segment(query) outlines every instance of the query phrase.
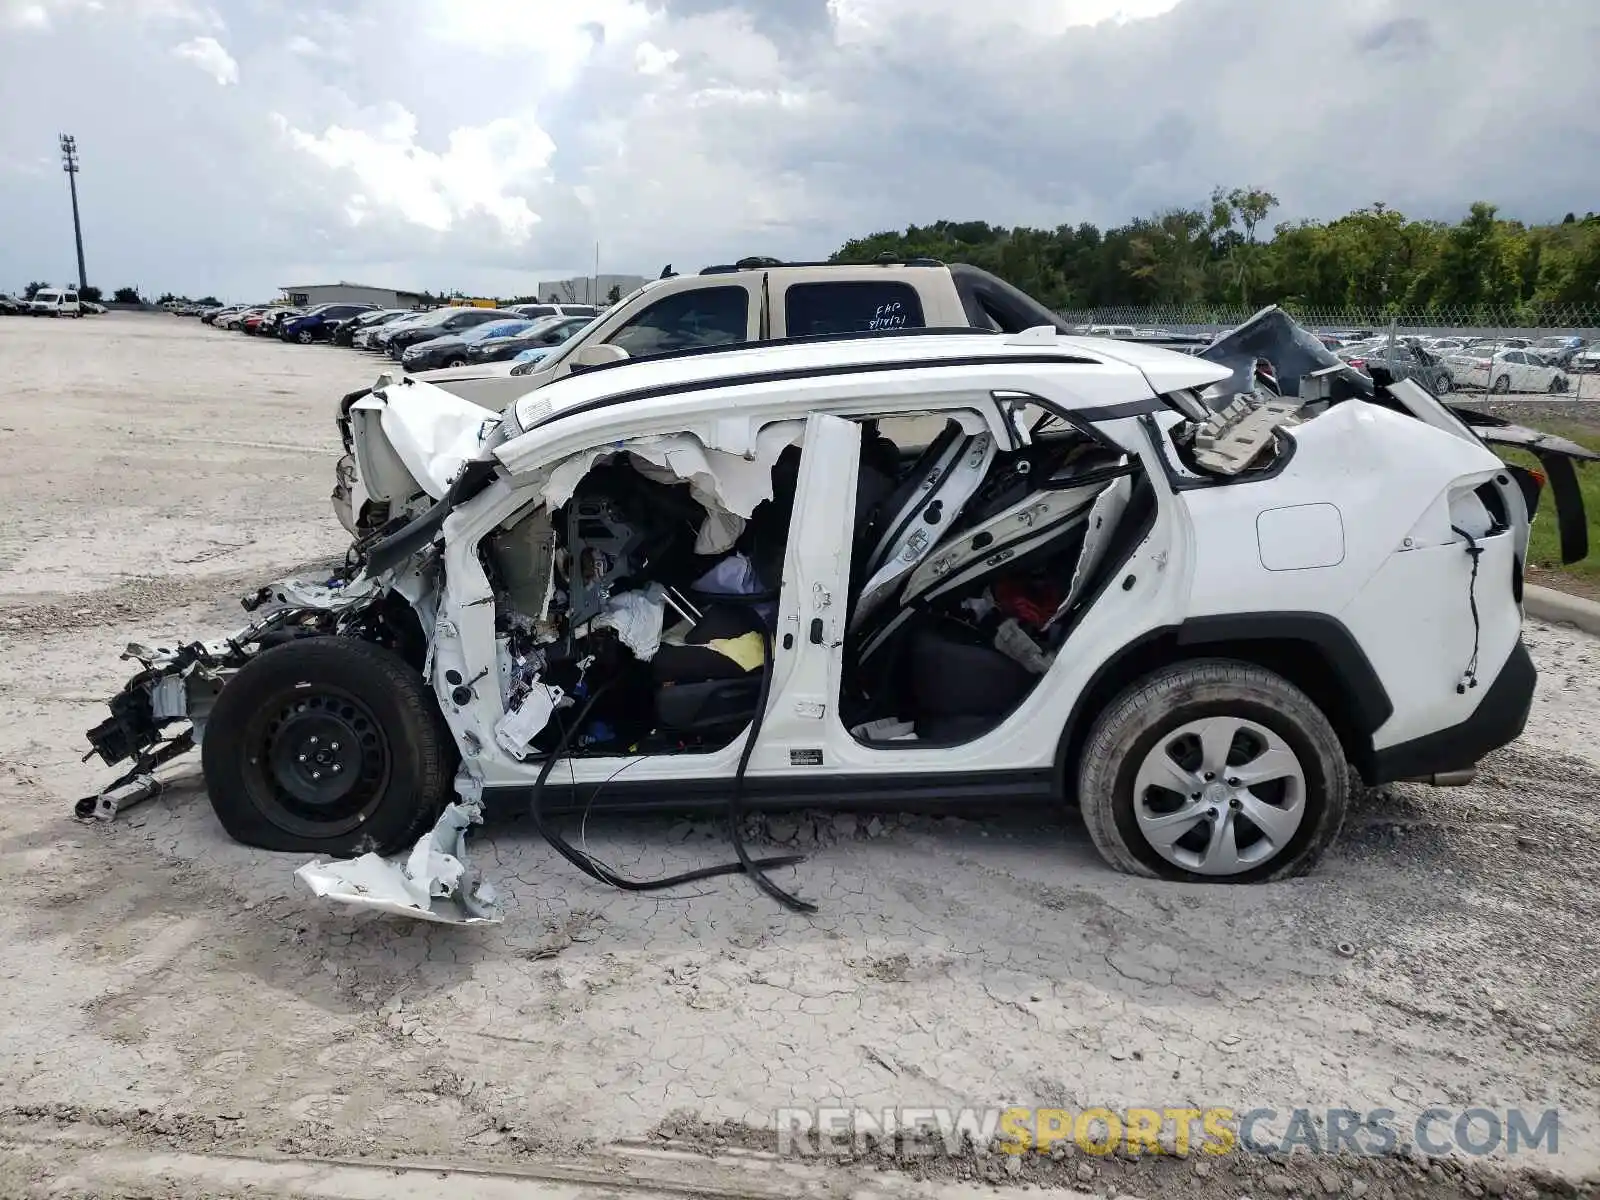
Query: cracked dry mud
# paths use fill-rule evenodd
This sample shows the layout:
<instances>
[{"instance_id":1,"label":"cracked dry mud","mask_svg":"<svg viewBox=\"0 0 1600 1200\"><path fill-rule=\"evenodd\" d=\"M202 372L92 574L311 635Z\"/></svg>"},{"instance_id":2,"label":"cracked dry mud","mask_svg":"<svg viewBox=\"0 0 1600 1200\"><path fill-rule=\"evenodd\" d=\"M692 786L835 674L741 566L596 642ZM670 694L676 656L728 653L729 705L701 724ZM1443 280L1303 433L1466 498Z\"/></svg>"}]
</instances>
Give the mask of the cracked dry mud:
<instances>
[{"instance_id":1,"label":"cracked dry mud","mask_svg":"<svg viewBox=\"0 0 1600 1200\"><path fill-rule=\"evenodd\" d=\"M1326 865L1309 879L1263 887L1185 887L1119 877L1101 866L1077 822L1048 812L969 820L792 815L756 823L760 840L806 845L811 857L778 880L821 905L815 918L792 916L736 878L665 897L616 894L577 874L526 827L500 825L476 840L476 863L507 893L508 921L495 929L446 929L323 906L292 884L299 858L251 851L224 838L187 760L165 794L109 826L74 823L70 803L107 777L80 761L83 732L128 671L116 657L127 641L223 633L240 624L236 596L253 582L344 549L329 507L335 399L375 374L375 360L338 350L264 344L162 317L6 326L0 352L0 754L0 1081L0 1194L68 1194L109 1145L166 1164L140 1185L104 1174L81 1194L190 1194L175 1163L183 1154L472 1160L482 1166L597 1161L619 1144L733 1153L770 1148L772 1111L787 1105L1323 1108L1560 1108L1560 1149L1507 1163L1290 1159L1028 1159L1014 1175L992 1156L900 1165L872 1150L807 1185L806 1194L841 1195L864 1179L991 1183L1153 1196L1584 1194L1600 1172L1600 640L1530 622L1541 685L1528 733L1464 789L1389 788L1363 797ZM588 848L636 877L722 860L728 852L719 818L589 819Z\"/></svg>"}]
</instances>

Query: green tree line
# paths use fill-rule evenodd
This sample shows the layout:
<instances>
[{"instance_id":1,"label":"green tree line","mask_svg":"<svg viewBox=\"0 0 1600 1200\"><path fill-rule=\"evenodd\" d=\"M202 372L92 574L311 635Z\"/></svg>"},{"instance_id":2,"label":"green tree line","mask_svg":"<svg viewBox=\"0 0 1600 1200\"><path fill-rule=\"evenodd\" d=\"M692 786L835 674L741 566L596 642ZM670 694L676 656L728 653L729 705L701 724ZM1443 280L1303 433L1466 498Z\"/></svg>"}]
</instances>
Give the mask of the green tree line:
<instances>
[{"instance_id":1,"label":"green tree line","mask_svg":"<svg viewBox=\"0 0 1600 1200\"><path fill-rule=\"evenodd\" d=\"M1253 307L1275 303L1290 309L1356 309L1400 314L1471 310L1517 311L1534 324L1560 320L1562 311L1600 306L1600 213L1568 214L1559 224L1533 225L1502 218L1493 204L1475 203L1458 223L1412 219L1380 202L1327 222L1306 220L1268 225L1279 199L1260 187L1217 189L1203 207L1168 209L1107 230L1088 223L1045 229L995 226L981 221L941 221L851 240L832 256L834 261L868 261L882 257L927 257L984 267L1060 311L1115 307Z\"/></svg>"}]
</instances>

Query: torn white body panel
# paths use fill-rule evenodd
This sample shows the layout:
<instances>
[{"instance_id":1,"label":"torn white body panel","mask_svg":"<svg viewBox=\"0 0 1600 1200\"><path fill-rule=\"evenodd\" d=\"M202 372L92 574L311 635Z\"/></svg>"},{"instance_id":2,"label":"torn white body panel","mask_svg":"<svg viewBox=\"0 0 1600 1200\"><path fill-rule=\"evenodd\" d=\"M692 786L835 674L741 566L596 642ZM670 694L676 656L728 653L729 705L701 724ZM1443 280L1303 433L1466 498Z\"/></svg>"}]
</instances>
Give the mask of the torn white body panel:
<instances>
[{"instance_id":1,"label":"torn white body panel","mask_svg":"<svg viewBox=\"0 0 1600 1200\"><path fill-rule=\"evenodd\" d=\"M351 407L354 413L381 407L381 431L391 450L419 489L435 500L442 498L464 463L478 454L499 418L473 403L433 385L409 379L382 387ZM387 489L391 500L401 500L392 486Z\"/></svg>"},{"instance_id":2,"label":"torn white body panel","mask_svg":"<svg viewBox=\"0 0 1600 1200\"><path fill-rule=\"evenodd\" d=\"M689 484L692 496L711 514L722 512L748 519L762 501L772 498L772 470L783 450L799 440L805 428L801 421L771 423L763 429L751 454L741 455L705 447L698 438L688 433L644 438L612 444L567 459L552 470L541 492L546 503L553 511L569 501L582 480L598 462L625 452L641 475L660 482Z\"/></svg>"},{"instance_id":3,"label":"torn white body panel","mask_svg":"<svg viewBox=\"0 0 1600 1200\"><path fill-rule=\"evenodd\" d=\"M351 905L437 923L458 924L497 924L504 918L493 886L477 877L467 864L465 837L468 826L482 823L482 808L475 802L449 804L432 830L421 838L405 858L385 858L371 853L352 859L325 863L317 859L297 869L295 874L315 895Z\"/></svg>"}]
</instances>

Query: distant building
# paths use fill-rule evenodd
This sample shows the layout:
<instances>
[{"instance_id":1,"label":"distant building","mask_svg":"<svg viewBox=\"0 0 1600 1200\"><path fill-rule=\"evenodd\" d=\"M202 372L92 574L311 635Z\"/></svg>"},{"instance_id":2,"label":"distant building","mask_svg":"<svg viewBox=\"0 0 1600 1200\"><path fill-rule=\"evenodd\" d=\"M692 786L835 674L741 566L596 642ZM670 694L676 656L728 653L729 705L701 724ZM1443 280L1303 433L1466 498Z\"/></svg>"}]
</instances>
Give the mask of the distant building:
<instances>
[{"instance_id":1,"label":"distant building","mask_svg":"<svg viewBox=\"0 0 1600 1200\"><path fill-rule=\"evenodd\" d=\"M424 302L421 293L361 285L341 281L334 284L308 285L287 285L281 289L290 304L301 307L333 303L358 304L372 304L382 308L411 308L421 306Z\"/></svg>"},{"instance_id":2,"label":"distant building","mask_svg":"<svg viewBox=\"0 0 1600 1200\"><path fill-rule=\"evenodd\" d=\"M642 275L602 274L597 277L586 276L556 281L542 281L537 286L537 297L540 302L597 304L604 304L615 287L619 298L626 296L648 281Z\"/></svg>"}]
</instances>

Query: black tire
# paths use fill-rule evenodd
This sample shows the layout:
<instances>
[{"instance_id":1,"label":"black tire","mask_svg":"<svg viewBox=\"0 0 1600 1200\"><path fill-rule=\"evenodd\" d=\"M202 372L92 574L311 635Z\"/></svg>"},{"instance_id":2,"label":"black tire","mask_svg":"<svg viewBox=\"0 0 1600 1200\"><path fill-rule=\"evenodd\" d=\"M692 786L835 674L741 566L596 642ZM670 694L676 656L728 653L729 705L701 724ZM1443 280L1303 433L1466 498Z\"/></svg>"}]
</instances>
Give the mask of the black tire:
<instances>
[{"instance_id":1,"label":"black tire","mask_svg":"<svg viewBox=\"0 0 1600 1200\"><path fill-rule=\"evenodd\" d=\"M1182 662L1156 671L1129 686L1101 713L1084 745L1078 772L1078 800L1089 834L1104 859L1116 869L1130 874L1190 882L1252 883L1289 878L1312 870L1335 838L1346 816L1352 780L1340 740L1321 710L1298 688L1270 670L1235 660L1211 659ZM1200 874L1163 858L1141 831L1135 810L1134 784L1141 765L1162 738L1190 722L1216 716L1237 717L1264 727L1282 739L1297 758L1306 782L1301 822L1283 848L1256 865L1231 875Z\"/></svg>"},{"instance_id":2,"label":"black tire","mask_svg":"<svg viewBox=\"0 0 1600 1200\"><path fill-rule=\"evenodd\" d=\"M228 834L244 844L268 850L305 852L344 857L371 851L390 853L408 846L436 818L451 794L457 753L433 697L418 673L388 649L344 637L311 637L264 650L229 680L217 699L203 733L202 765L213 808Z\"/></svg>"},{"instance_id":3,"label":"black tire","mask_svg":"<svg viewBox=\"0 0 1600 1200\"><path fill-rule=\"evenodd\" d=\"M1548 389L1549 394L1559 394L1566 391L1566 386L1565 381L1561 375L1552 376Z\"/></svg>"},{"instance_id":4,"label":"black tire","mask_svg":"<svg viewBox=\"0 0 1600 1200\"><path fill-rule=\"evenodd\" d=\"M302 329L296 334L296 338L301 345L310 345L314 340L314 336L310 329Z\"/></svg>"},{"instance_id":5,"label":"black tire","mask_svg":"<svg viewBox=\"0 0 1600 1200\"><path fill-rule=\"evenodd\" d=\"M1508 375L1502 375L1495 378L1492 385L1492 390L1494 393L1503 394L1509 393L1511 389L1511 382Z\"/></svg>"},{"instance_id":6,"label":"black tire","mask_svg":"<svg viewBox=\"0 0 1600 1200\"><path fill-rule=\"evenodd\" d=\"M464 368L468 362L463 358L457 357L451 359L445 364L447 368L454 369Z\"/></svg>"}]
</instances>

